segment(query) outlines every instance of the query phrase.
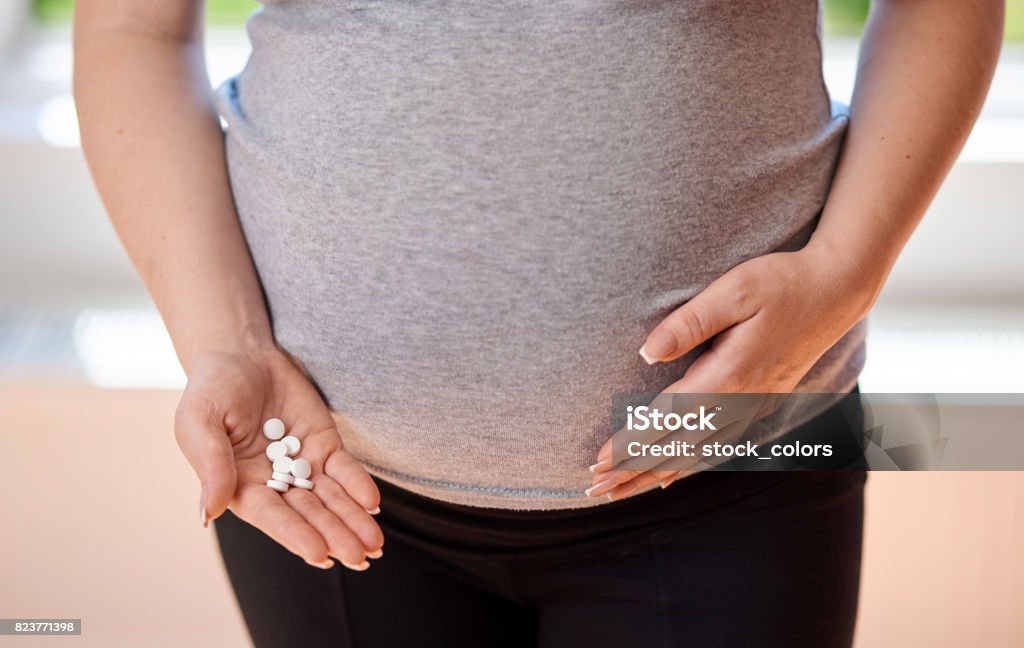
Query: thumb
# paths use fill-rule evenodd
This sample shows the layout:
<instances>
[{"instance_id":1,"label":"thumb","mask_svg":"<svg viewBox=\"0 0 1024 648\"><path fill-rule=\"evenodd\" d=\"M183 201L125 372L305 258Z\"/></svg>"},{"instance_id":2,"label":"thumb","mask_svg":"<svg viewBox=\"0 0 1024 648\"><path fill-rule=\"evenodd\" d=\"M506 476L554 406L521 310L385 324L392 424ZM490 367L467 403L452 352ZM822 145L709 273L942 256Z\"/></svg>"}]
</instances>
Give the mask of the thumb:
<instances>
[{"instance_id":1,"label":"thumb","mask_svg":"<svg viewBox=\"0 0 1024 648\"><path fill-rule=\"evenodd\" d=\"M745 298L729 275L725 275L709 285L692 299L663 319L647 337L639 353L648 364L675 360L731 326L753 316L756 311L750 300Z\"/></svg>"},{"instance_id":2,"label":"thumb","mask_svg":"<svg viewBox=\"0 0 1024 648\"><path fill-rule=\"evenodd\" d=\"M226 510L235 493L237 480L237 473L232 445L222 421L211 402L191 397L186 394L180 402L175 415L175 438L184 455L193 468L201 484L200 507L201 524L206 528L208 520L217 518Z\"/></svg>"}]
</instances>

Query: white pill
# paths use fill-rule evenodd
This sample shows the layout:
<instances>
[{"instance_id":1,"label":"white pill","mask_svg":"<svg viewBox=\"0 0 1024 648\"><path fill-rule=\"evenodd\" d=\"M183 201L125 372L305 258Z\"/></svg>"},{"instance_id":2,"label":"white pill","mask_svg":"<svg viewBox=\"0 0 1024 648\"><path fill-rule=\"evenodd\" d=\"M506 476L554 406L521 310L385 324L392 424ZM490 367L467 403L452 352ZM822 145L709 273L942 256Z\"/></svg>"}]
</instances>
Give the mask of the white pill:
<instances>
[{"instance_id":1,"label":"white pill","mask_svg":"<svg viewBox=\"0 0 1024 648\"><path fill-rule=\"evenodd\" d=\"M273 461L273 472L290 473L293 464L293 460L290 457L284 456Z\"/></svg>"},{"instance_id":2,"label":"white pill","mask_svg":"<svg viewBox=\"0 0 1024 648\"><path fill-rule=\"evenodd\" d=\"M295 478L294 483L296 487L308 490L313 490L313 482L307 479L301 478Z\"/></svg>"},{"instance_id":3,"label":"white pill","mask_svg":"<svg viewBox=\"0 0 1024 648\"><path fill-rule=\"evenodd\" d=\"M272 461L275 461L285 456L288 452L288 447L283 441L274 441L267 446L266 453L267 457Z\"/></svg>"},{"instance_id":4,"label":"white pill","mask_svg":"<svg viewBox=\"0 0 1024 648\"><path fill-rule=\"evenodd\" d=\"M272 480L276 480L290 484L293 484L295 478L291 475L287 473L275 472L272 473Z\"/></svg>"},{"instance_id":5,"label":"white pill","mask_svg":"<svg viewBox=\"0 0 1024 648\"><path fill-rule=\"evenodd\" d=\"M285 424L279 419L273 418L266 421L263 425L263 433L267 439L276 441L281 439L285 433Z\"/></svg>"},{"instance_id":6,"label":"white pill","mask_svg":"<svg viewBox=\"0 0 1024 648\"><path fill-rule=\"evenodd\" d=\"M267 486L279 492L284 493L289 489L289 484L278 480L271 479L266 482Z\"/></svg>"},{"instance_id":7,"label":"white pill","mask_svg":"<svg viewBox=\"0 0 1024 648\"><path fill-rule=\"evenodd\" d=\"M290 471L296 478L307 479L311 473L311 464L307 459L299 458L294 460Z\"/></svg>"},{"instance_id":8,"label":"white pill","mask_svg":"<svg viewBox=\"0 0 1024 648\"><path fill-rule=\"evenodd\" d=\"M285 437L280 441L287 445L287 453L289 456L293 456L299 453L301 446L300 440L296 437L290 435Z\"/></svg>"}]
</instances>

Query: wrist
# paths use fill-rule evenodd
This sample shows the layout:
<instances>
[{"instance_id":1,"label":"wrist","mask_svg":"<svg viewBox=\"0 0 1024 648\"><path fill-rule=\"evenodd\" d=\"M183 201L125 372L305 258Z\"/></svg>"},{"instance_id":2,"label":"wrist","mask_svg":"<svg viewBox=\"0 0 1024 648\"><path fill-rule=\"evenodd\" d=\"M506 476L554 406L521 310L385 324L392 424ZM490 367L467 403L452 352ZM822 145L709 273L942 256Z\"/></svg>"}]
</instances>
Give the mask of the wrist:
<instances>
[{"instance_id":1,"label":"wrist","mask_svg":"<svg viewBox=\"0 0 1024 648\"><path fill-rule=\"evenodd\" d=\"M230 328L208 329L193 332L187 336L175 337L175 348L180 362L187 376L198 359L211 354L226 354L246 357L257 362L270 360L282 355L268 327L260 327L249 325L242 325Z\"/></svg>"},{"instance_id":2,"label":"wrist","mask_svg":"<svg viewBox=\"0 0 1024 648\"><path fill-rule=\"evenodd\" d=\"M882 289L891 266L883 255L859 254L854 246L843 244L839 244L823 237L813 237L799 253L809 261L809 265L819 277L823 279L828 292L842 301L854 318L861 319L870 311Z\"/></svg>"}]
</instances>

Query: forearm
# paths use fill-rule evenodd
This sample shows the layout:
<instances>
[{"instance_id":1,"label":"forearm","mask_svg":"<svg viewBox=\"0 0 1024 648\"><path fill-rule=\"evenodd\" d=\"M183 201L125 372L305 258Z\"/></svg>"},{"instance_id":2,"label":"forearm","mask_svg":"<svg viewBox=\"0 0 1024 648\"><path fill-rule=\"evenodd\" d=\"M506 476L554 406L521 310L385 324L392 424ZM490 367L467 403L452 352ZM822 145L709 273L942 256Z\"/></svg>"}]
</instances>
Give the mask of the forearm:
<instances>
[{"instance_id":1,"label":"forearm","mask_svg":"<svg viewBox=\"0 0 1024 648\"><path fill-rule=\"evenodd\" d=\"M958 155L978 115L993 74L1002 37L1003 3L990 0L890 0L874 3L862 46L847 135L822 217L808 247L825 253L834 263L844 263L856 278L854 299L865 313L876 298L897 258Z\"/></svg>"},{"instance_id":2,"label":"forearm","mask_svg":"<svg viewBox=\"0 0 1024 648\"><path fill-rule=\"evenodd\" d=\"M84 152L107 211L123 244L164 319L186 373L196 357L209 350L273 347L272 334L258 281L235 211L225 164L223 137L212 103L203 58L197 7L179 8L171 24L179 30L156 28L146 10L118 14L122 3L76 2L75 49L75 92Z\"/></svg>"}]
</instances>

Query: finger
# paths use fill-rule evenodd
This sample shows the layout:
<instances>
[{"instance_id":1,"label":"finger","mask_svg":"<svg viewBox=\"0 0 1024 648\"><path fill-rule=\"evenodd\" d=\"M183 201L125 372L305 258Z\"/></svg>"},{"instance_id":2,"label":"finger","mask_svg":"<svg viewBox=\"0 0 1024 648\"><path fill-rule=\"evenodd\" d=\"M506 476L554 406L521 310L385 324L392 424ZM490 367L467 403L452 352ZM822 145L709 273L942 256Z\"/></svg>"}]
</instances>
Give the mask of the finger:
<instances>
[{"instance_id":1,"label":"finger","mask_svg":"<svg viewBox=\"0 0 1024 648\"><path fill-rule=\"evenodd\" d=\"M344 489L333 479L329 475L321 474L313 478L314 485L313 493L319 497L326 508L336 516L358 537L368 556L372 558L378 558L384 541L383 533L374 518L360 505L352 499Z\"/></svg>"},{"instance_id":2,"label":"finger","mask_svg":"<svg viewBox=\"0 0 1024 648\"><path fill-rule=\"evenodd\" d=\"M734 324L741 322L754 315L756 308L735 280L727 274L712 283L692 299L671 313L651 331L640 350L640 354L648 364L675 360Z\"/></svg>"},{"instance_id":3,"label":"finger","mask_svg":"<svg viewBox=\"0 0 1024 648\"><path fill-rule=\"evenodd\" d=\"M620 484L633 478L642 473L649 471L660 471L666 474L678 470L686 469L700 457L686 456L666 456L662 457L644 456L635 456L623 460L612 470L593 474L591 484L596 485L607 482Z\"/></svg>"},{"instance_id":4,"label":"finger","mask_svg":"<svg viewBox=\"0 0 1024 648\"><path fill-rule=\"evenodd\" d=\"M602 473L612 469L613 465L611 458L611 438L609 438L599 451L597 458L595 463L589 466L590 473Z\"/></svg>"},{"instance_id":5,"label":"finger","mask_svg":"<svg viewBox=\"0 0 1024 648\"><path fill-rule=\"evenodd\" d=\"M688 367L683 377L669 388L674 391L693 393L724 393L729 394L787 392L792 390L781 388L778 380L773 377L780 362L771 356L776 347L770 340L771 332L761 314L755 314L749 318L731 327L717 336L709 348Z\"/></svg>"},{"instance_id":6,"label":"finger","mask_svg":"<svg viewBox=\"0 0 1024 648\"><path fill-rule=\"evenodd\" d=\"M679 380L667 387L666 391L683 394L701 394L732 395L744 392L745 386L742 381L750 365L744 352L737 349L716 349L714 345L700 355ZM738 329L733 328L725 333L729 334Z\"/></svg>"},{"instance_id":7,"label":"finger","mask_svg":"<svg viewBox=\"0 0 1024 648\"><path fill-rule=\"evenodd\" d=\"M325 463L325 472L333 479L365 510L371 513L379 512L380 496L378 488L371 477L352 455L342 449L331 454Z\"/></svg>"},{"instance_id":8,"label":"finger","mask_svg":"<svg viewBox=\"0 0 1024 648\"><path fill-rule=\"evenodd\" d=\"M599 476L595 476L592 486L585 491L585 494L591 497L598 497L605 494L619 485L632 480L643 471L615 470Z\"/></svg>"},{"instance_id":9,"label":"finger","mask_svg":"<svg viewBox=\"0 0 1024 648\"><path fill-rule=\"evenodd\" d=\"M204 528L209 519L215 519L223 514L234 496L237 483L237 473L232 445L223 424L210 404L204 400L183 396L175 415L175 438L182 452L193 468L201 484L200 516Z\"/></svg>"},{"instance_id":10,"label":"finger","mask_svg":"<svg viewBox=\"0 0 1024 648\"><path fill-rule=\"evenodd\" d=\"M599 451L596 463L590 467L591 472L598 473L605 472L613 468L617 463L614 451L615 443L625 447L632 441L638 441L642 443L652 443L665 436L665 431L659 429L654 426L649 426L645 429L632 429L628 425L614 433L603 445ZM676 395L664 392L658 394L648 403L641 407L647 407L649 411L657 410L672 411ZM617 462L622 462L620 457Z\"/></svg>"},{"instance_id":11,"label":"finger","mask_svg":"<svg viewBox=\"0 0 1024 648\"><path fill-rule=\"evenodd\" d=\"M683 471L678 471L663 479L659 482L662 489L666 488L679 478L682 474Z\"/></svg>"},{"instance_id":12,"label":"finger","mask_svg":"<svg viewBox=\"0 0 1024 648\"><path fill-rule=\"evenodd\" d=\"M311 492L300 488L293 488L284 494L284 500L307 522L319 533L326 543L329 554L337 558L344 566L357 571L362 571L369 567L366 557L366 550L359 538L332 512L325 507L319 497Z\"/></svg>"},{"instance_id":13,"label":"finger","mask_svg":"<svg viewBox=\"0 0 1024 648\"><path fill-rule=\"evenodd\" d=\"M680 479L684 477L689 475L694 474L694 471L686 470L680 470L666 478L661 480L660 484L662 489L666 488Z\"/></svg>"},{"instance_id":14,"label":"finger","mask_svg":"<svg viewBox=\"0 0 1024 648\"><path fill-rule=\"evenodd\" d=\"M642 422L643 429L636 431L627 427L612 436L613 453L612 461L615 471L634 471L641 472L653 470L671 471L689 468L700 460L697 451L701 442L720 427L732 425L728 413L732 408L718 405L740 397L733 395L711 394L684 394L662 393L653 402L671 402L668 406L661 405L652 411L661 417L661 423ZM593 482L604 479L603 472L595 471ZM724 421L716 418L725 415Z\"/></svg>"},{"instance_id":15,"label":"finger","mask_svg":"<svg viewBox=\"0 0 1024 648\"><path fill-rule=\"evenodd\" d=\"M327 544L318 531L312 526L276 492L260 484L243 484L233 505L232 509L240 518L258 528L281 545L313 566L328 568L334 564L329 558Z\"/></svg>"},{"instance_id":16,"label":"finger","mask_svg":"<svg viewBox=\"0 0 1024 648\"><path fill-rule=\"evenodd\" d=\"M709 405L703 407L709 425L701 430L712 432L741 423L747 425L758 418L761 412L765 412L768 402L776 403L781 398L785 398L786 394L773 394L753 392L722 392L694 394L689 392L690 389L698 386L697 379L685 377L669 386L666 391L678 391L680 396L692 397L699 396L706 399ZM690 441L696 435L677 432L664 437L663 441L682 440ZM684 411L697 412L697 408L681 409L677 406L674 411L680 414ZM719 383L719 391L726 386Z\"/></svg>"},{"instance_id":17,"label":"finger","mask_svg":"<svg viewBox=\"0 0 1024 648\"><path fill-rule=\"evenodd\" d=\"M652 488L659 485L661 481L671 475L671 472L657 471L649 471L641 474L635 478L625 483L618 486L607 493L608 499L613 501L625 498L638 493L643 490Z\"/></svg>"}]
</instances>

